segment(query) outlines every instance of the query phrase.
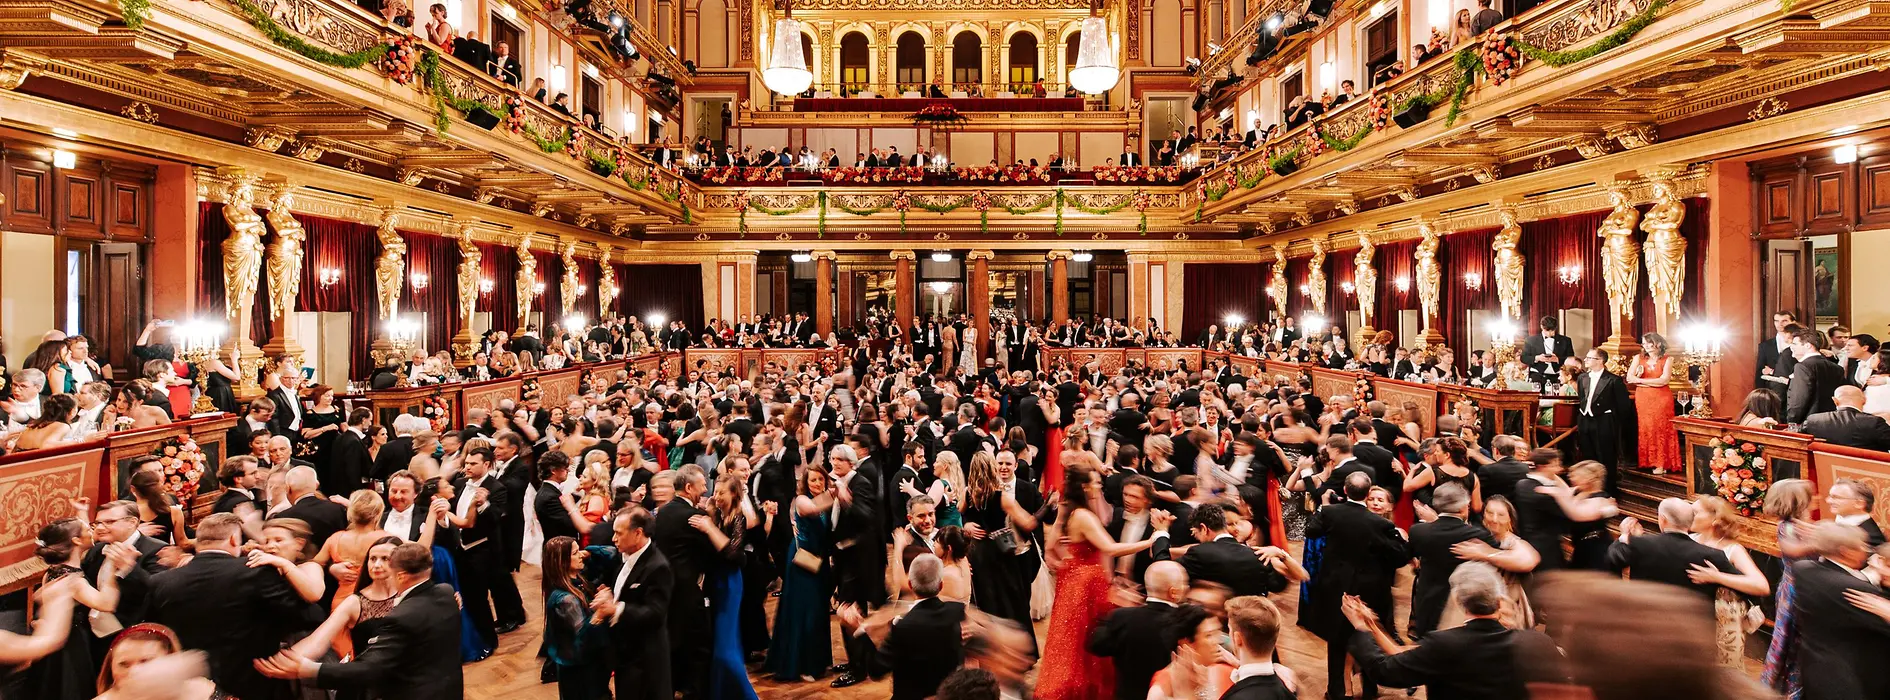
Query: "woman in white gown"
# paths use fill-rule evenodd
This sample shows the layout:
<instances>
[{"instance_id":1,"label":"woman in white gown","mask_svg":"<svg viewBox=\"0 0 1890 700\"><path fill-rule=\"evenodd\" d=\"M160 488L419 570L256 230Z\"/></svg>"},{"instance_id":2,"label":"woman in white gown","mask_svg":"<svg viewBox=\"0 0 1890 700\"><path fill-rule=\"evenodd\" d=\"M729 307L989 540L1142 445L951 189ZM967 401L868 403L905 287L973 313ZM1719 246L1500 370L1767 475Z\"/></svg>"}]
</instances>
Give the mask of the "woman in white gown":
<instances>
[{"instance_id":1,"label":"woman in white gown","mask_svg":"<svg viewBox=\"0 0 1890 700\"><path fill-rule=\"evenodd\" d=\"M971 373L976 373L980 367L977 360L978 340L976 326L968 326L961 334L960 351L960 356L957 364Z\"/></svg>"}]
</instances>

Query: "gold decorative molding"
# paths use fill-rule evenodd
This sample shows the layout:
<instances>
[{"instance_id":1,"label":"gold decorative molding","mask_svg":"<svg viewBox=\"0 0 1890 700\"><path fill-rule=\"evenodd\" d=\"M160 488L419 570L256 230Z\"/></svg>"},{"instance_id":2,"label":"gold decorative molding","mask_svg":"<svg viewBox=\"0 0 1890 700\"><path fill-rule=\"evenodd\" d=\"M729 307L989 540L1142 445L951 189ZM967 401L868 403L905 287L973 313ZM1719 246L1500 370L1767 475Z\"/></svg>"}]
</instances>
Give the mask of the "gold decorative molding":
<instances>
[{"instance_id":1,"label":"gold decorative molding","mask_svg":"<svg viewBox=\"0 0 1890 700\"><path fill-rule=\"evenodd\" d=\"M149 124L156 124L160 118L156 111L152 109L150 105L140 101L135 101L128 104L119 111L122 117ZM4 86L4 78L0 76L0 86Z\"/></svg>"},{"instance_id":2,"label":"gold decorative molding","mask_svg":"<svg viewBox=\"0 0 1890 700\"><path fill-rule=\"evenodd\" d=\"M1776 97L1766 97L1757 104L1748 114L1748 121L1760 121L1785 112L1790 106L1788 102Z\"/></svg>"}]
</instances>

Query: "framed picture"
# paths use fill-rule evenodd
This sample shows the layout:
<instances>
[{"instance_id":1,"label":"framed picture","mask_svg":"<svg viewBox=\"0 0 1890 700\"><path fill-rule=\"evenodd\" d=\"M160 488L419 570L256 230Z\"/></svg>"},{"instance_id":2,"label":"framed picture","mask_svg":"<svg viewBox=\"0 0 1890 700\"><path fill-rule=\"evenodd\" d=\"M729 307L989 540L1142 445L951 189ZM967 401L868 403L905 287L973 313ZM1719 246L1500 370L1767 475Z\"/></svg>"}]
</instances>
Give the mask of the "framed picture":
<instances>
[{"instance_id":1,"label":"framed picture","mask_svg":"<svg viewBox=\"0 0 1890 700\"><path fill-rule=\"evenodd\" d=\"M1813 265L1812 274L1815 315L1819 322L1835 323L1839 320L1841 306L1840 271L1841 260L1838 248L1815 248L1813 256Z\"/></svg>"}]
</instances>

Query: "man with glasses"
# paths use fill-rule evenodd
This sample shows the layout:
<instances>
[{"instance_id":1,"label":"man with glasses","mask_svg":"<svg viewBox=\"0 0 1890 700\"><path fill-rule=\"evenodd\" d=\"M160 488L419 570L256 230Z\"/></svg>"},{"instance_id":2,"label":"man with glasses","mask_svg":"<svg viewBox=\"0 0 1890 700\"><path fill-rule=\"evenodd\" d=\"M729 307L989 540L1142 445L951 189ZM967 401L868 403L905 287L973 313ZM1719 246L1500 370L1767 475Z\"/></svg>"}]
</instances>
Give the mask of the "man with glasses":
<instances>
[{"instance_id":1,"label":"man with glasses","mask_svg":"<svg viewBox=\"0 0 1890 700\"><path fill-rule=\"evenodd\" d=\"M1606 467L1608 491L1613 491L1616 480L1622 430L1622 424L1617 416L1628 413L1629 399L1624 379L1606 370L1608 353L1600 348L1592 348L1584 357L1584 372L1577 377L1578 391L1577 441L1583 456L1600 462Z\"/></svg>"},{"instance_id":2,"label":"man with glasses","mask_svg":"<svg viewBox=\"0 0 1890 700\"><path fill-rule=\"evenodd\" d=\"M139 531L140 522L138 506L134 501L110 501L99 507L93 521L94 544L82 559L81 567L88 581L96 581L103 564L109 556L117 558L116 574L119 578L119 601L114 613L98 612L88 621L93 634L91 643L95 650L102 653L119 629L144 621L150 577L167 569L159 562L158 552L167 546L164 542L142 535Z\"/></svg>"}]
</instances>

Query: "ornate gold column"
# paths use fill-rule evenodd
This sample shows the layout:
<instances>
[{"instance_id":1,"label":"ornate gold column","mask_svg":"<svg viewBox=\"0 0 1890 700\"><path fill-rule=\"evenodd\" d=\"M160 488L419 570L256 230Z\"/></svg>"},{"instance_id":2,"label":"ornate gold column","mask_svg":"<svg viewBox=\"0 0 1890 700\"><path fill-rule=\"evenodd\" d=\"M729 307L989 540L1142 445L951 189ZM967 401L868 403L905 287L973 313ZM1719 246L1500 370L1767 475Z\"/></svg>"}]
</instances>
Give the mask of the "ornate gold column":
<instances>
[{"instance_id":1,"label":"ornate gold column","mask_svg":"<svg viewBox=\"0 0 1890 700\"><path fill-rule=\"evenodd\" d=\"M1069 252L1060 250L1047 253L1051 268L1049 284L1051 295L1051 323L1062 323L1069 318L1068 270Z\"/></svg>"},{"instance_id":2,"label":"ornate gold column","mask_svg":"<svg viewBox=\"0 0 1890 700\"><path fill-rule=\"evenodd\" d=\"M483 255L472 236L473 224L469 221L455 221L454 225L460 256L456 279L458 319L458 328L452 339L452 349L455 367L469 367L479 346L475 338L473 328L479 292L481 265Z\"/></svg>"},{"instance_id":3,"label":"ornate gold column","mask_svg":"<svg viewBox=\"0 0 1890 700\"><path fill-rule=\"evenodd\" d=\"M300 285L304 256L303 243L306 239L304 227L292 214L292 202L295 185L283 183L270 190L270 208L265 218L275 234L267 250L266 266L269 282L269 304L271 336L261 350L268 356L286 355L294 359L298 367L303 361L303 349L299 344L293 315Z\"/></svg>"},{"instance_id":4,"label":"ornate gold column","mask_svg":"<svg viewBox=\"0 0 1890 700\"><path fill-rule=\"evenodd\" d=\"M1309 261L1309 269L1307 285L1311 293L1310 300L1314 312L1322 317L1326 315L1327 299L1327 280L1324 268L1328 251L1327 239L1322 235L1311 238L1312 255ZM1339 319L1341 326L1344 319Z\"/></svg>"},{"instance_id":5,"label":"ornate gold column","mask_svg":"<svg viewBox=\"0 0 1890 700\"><path fill-rule=\"evenodd\" d=\"M1598 234L1602 239L1601 257L1604 288L1609 304L1609 317L1613 323L1613 332L1601 348L1609 353L1608 371L1624 375L1628 366L1625 357L1639 352L1640 348L1633 334L1627 330L1634 319L1634 303L1638 285L1641 246L1635 240L1635 230L1641 216L1631 202L1628 182L1616 181L1608 188L1614 208L1598 229Z\"/></svg>"},{"instance_id":6,"label":"ornate gold column","mask_svg":"<svg viewBox=\"0 0 1890 700\"><path fill-rule=\"evenodd\" d=\"M1428 348L1443 345L1446 340L1439 329L1441 297L1441 268L1436 258L1441 236L1434 221L1419 219L1418 225L1421 238L1415 253L1415 274L1423 326L1420 338L1422 345Z\"/></svg>"},{"instance_id":7,"label":"ornate gold column","mask_svg":"<svg viewBox=\"0 0 1890 700\"><path fill-rule=\"evenodd\" d=\"M984 355L983 346L989 340L990 326L991 296L989 262L995 256L992 250L972 250L965 256L972 264L967 283L968 305L976 333L972 347L975 359L981 362ZM979 366L975 365L971 368L976 371Z\"/></svg>"},{"instance_id":8,"label":"ornate gold column","mask_svg":"<svg viewBox=\"0 0 1890 700\"><path fill-rule=\"evenodd\" d=\"M1373 261L1375 250L1375 243L1370 231L1359 231L1358 236L1360 247L1354 257L1354 290L1360 315L1360 323L1354 338L1354 352L1358 352L1370 341L1377 331L1372 326L1378 277Z\"/></svg>"},{"instance_id":9,"label":"ornate gold column","mask_svg":"<svg viewBox=\"0 0 1890 700\"><path fill-rule=\"evenodd\" d=\"M599 271L597 295L599 302L599 322L617 314L616 304L620 291L612 262L615 246L611 245L603 245L598 259Z\"/></svg>"},{"instance_id":10,"label":"ornate gold column","mask_svg":"<svg viewBox=\"0 0 1890 700\"><path fill-rule=\"evenodd\" d=\"M1275 258L1266 292L1271 299L1274 310L1274 320L1282 323L1287 314L1287 302L1290 292L1286 274L1287 259L1285 253L1288 243L1278 242L1272 245ZM1255 323L1261 320L1255 318Z\"/></svg>"},{"instance_id":11,"label":"ornate gold column","mask_svg":"<svg viewBox=\"0 0 1890 700\"><path fill-rule=\"evenodd\" d=\"M531 249L531 233L522 231L516 246L517 270L515 278L515 298L517 305L517 329L522 331L529 323L532 306L540 288L537 276L537 263Z\"/></svg>"},{"instance_id":12,"label":"ornate gold column","mask_svg":"<svg viewBox=\"0 0 1890 700\"><path fill-rule=\"evenodd\" d=\"M1514 205L1502 205L1498 211L1502 226L1493 238L1493 270L1500 311L1503 317L1520 321L1522 312L1522 295L1526 258L1520 251L1520 238L1523 232L1518 222L1518 211Z\"/></svg>"},{"instance_id":13,"label":"ornate gold column","mask_svg":"<svg viewBox=\"0 0 1890 700\"><path fill-rule=\"evenodd\" d=\"M836 253L830 250L812 252L816 262L816 306L815 317L817 333L823 336L833 331L834 321L833 281Z\"/></svg>"},{"instance_id":14,"label":"ornate gold column","mask_svg":"<svg viewBox=\"0 0 1890 700\"><path fill-rule=\"evenodd\" d=\"M915 266L915 253L911 250L896 250L891 253L891 257L895 262L895 298L896 312L895 323L904 328L909 328L917 312Z\"/></svg>"},{"instance_id":15,"label":"ornate gold column","mask_svg":"<svg viewBox=\"0 0 1890 700\"><path fill-rule=\"evenodd\" d=\"M267 230L263 218L255 213L255 190L260 177L237 168L227 168L219 172L230 180L222 212L231 232L222 245L226 300L225 318L230 330L222 352L226 362L234 352L240 354L242 360L238 369L241 379L235 389L239 399L245 400L263 394L255 375L265 359L249 335L254 312L254 302L262 270L264 249L262 239Z\"/></svg>"},{"instance_id":16,"label":"ornate gold column","mask_svg":"<svg viewBox=\"0 0 1890 700\"><path fill-rule=\"evenodd\" d=\"M376 293L378 302L379 322L370 354L376 366L385 365L391 357L406 360L396 348L387 328L388 323L398 317L398 303L400 292L405 283L405 258L407 247L396 228L398 214L395 206L383 206L381 211L376 234L382 248L376 263Z\"/></svg>"},{"instance_id":17,"label":"ornate gold column","mask_svg":"<svg viewBox=\"0 0 1890 700\"><path fill-rule=\"evenodd\" d=\"M556 322L562 326L565 319L573 316L576 312L576 304L580 279L578 273L578 262L576 257L577 245L576 241L564 241L561 251L561 261L563 265L563 272L560 291L562 316ZM552 321L547 319L547 326L552 325Z\"/></svg>"}]
</instances>

